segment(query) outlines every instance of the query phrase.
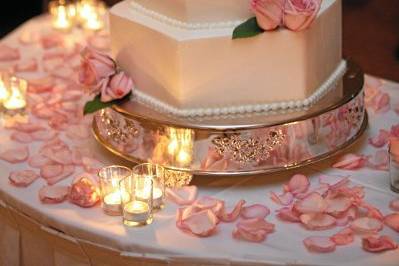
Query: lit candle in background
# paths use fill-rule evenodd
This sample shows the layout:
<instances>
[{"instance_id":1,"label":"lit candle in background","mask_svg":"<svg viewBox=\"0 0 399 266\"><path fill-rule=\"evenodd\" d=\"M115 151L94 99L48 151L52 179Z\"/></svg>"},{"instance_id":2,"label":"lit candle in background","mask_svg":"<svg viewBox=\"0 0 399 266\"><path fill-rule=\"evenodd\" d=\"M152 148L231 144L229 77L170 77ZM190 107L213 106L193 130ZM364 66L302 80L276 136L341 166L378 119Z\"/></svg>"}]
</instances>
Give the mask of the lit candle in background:
<instances>
[{"instance_id":1,"label":"lit candle in background","mask_svg":"<svg viewBox=\"0 0 399 266\"><path fill-rule=\"evenodd\" d=\"M130 199L130 195L129 194L125 192L115 191L115 192L105 195L103 201L103 208L114 213L121 213L122 209L121 210L122 202L123 201L127 201Z\"/></svg>"},{"instance_id":2,"label":"lit candle in background","mask_svg":"<svg viewBox=\"0 0 399 266\"><path fill-rule=\"evenodd\" d=\"M78 18L83 28L90 30L99 30L103 28L104 27L104 23L103 21L106 10L104 3L100 1L86 0L81 0L77 5L76 11L77 11Z\"/></svg>"},{"instance_id":3,"label":"lit candle in background","mask_svg":"<svg viewBox=\"0 0 399 266\"><path fill-rule=\"evenodd\" d=\"M192 159L193 139L192 135L192 131L188 129L179 129L170 127L172 128L168 128L168 133L169 143L167 147L167 151L172 160L172 162L176 162L178 166L186 167L191 164Z\"/></svg>"},{"instance_id":4,"label":"lit candle in background","mask_svg":"<svg viewBox=\"0 0 399 266\"><path fill-rule=\"evenodd\" d=\"M10 94L8 98L3 101L3 106L8 110L17 110L24 109L26 106L26 97L27 83L25 80L19 79L15 77L11 77L10 82L10 86L9 90Z\"/></svg>"},{"instance_id":5,"label":"lit candle in background","mask_svg":"<svg viewBox=\"0 0 399 266\"><path fill-rule=\"evenodd\" d=\"M0 104L2 104L10 95L10 93L8 89L5 84L4 79L3 81L3 76L1 76L0 79Z\"/></svg>"},{"instance_id":6,"label":"lit candle in background","mask_svg":"<svg viewBox=\"0 0 399 266\"><path fill-rule=\"evenodd\" d=\"M162 207L163 203L163 192L162 188L153 186L153 192L152 190L153 203L153 208L158 209ZM143 199L147 200L150 196L151 192L151 187L150 180L151 182L151 177L146 177L145 180L145 184L143 189L142 190L138 190L135 194L137 198L143 200Z\"/></svg>"},{"instance_id":7,"label":"lit candle in background","mask_svg":"<svg viewBox=\"0 0 399 266\"><path fill-rule=\"evenodd\" d=\"M59 0L61 1L51 1L49 4L49 11L52 17L52 24L53 28L60 30L67 30L71 29L73 25L74 13L75 13L73 4L67 4L65 3L67 2Z\"/></svg>"},{"instance_id":8,"label":"lit candle in background","mask_svg":"<svg viewBox=\"0 0 399 266\"><path fill-rule=\"evenodd\" d=\"M149 219L153 219L149 217L150 208L149 206L146 202L137 200L128 203L124 205L123 213L123 217L125 221L125 224L130 225L143 225L149 223L150 223Z\"/></svg>"}]
</instances>

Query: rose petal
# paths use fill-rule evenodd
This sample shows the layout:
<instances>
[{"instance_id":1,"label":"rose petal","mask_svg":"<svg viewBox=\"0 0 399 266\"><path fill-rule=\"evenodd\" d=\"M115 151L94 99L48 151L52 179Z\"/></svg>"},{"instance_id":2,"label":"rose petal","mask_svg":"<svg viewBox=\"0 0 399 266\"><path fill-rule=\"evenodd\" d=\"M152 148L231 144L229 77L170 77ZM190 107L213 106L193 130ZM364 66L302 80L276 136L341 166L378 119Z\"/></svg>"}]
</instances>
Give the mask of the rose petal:
<instances>
[{"instance_id":1,"label":"rose petal","mask_svg":"<svg viewBox=\"0 0 399 266\"><path fill-rule=\"evenodd\" d=\"M331 198L327 198L326 200L327 204L327 208L326 208L325 212L330 214L334 216L336 216L343 212L346 212L352 205L352 201L350 198L343 196L339 196L337 197Z\"/></svg>"},{"instance_id":2,"label":"rose petal","mask_svg":"<svg viewBox=\"0 0 399 266\"><path fill-rule=\"evenodd\" d=\"M354 240L354 234L351 228L344 228L344 229L333 235L330 239L337 245L346 245L352 243Z\"/></svg>"},{"instance_id":3,"label":"rose petal","mask_svg":"<svg viewBox=\"0 0 399 266\"><path fill-rule=\"evenodd\" d=\"M276 193L272 192L269 194L271 194L270 198L277 204L285 206L289 205L293 202L294 198L293 194L290 192L286 192L282 194L278 195Z\"/></svg>"},{"instance_id":4,"label":"rose petal","mask_svg":"<svg viewBox=\"0 0 399 266\"><path fill-rule=\"evenodd\" d=\"M71 139L76 140L81 140L86 139L90 136L90 132L91 132L88 126L84 124L81 124L77 125L71 125L67 128L66 132L66 136Z\"/></svg>"},{"instance_id":5,"label":"rose petal","mask_svg":"<svg viewBox=\"0 0 399 266\"><path fill-rule=\"evenodd\" d=\"M75 169L74 165L63 165L63 169L61 173L59 175L52 177L47 178L46 180L48 185L53 185L72 175L74 173Z\"/></svg>"},{"instance_id":6,"label":"rose petal","mask_svg":"<svg viewBox=\"0 0 399 266\"><path fill-rule=\"evenodd\" d=\"M391 199L389 206L392 210L397 211L399 211L399 198L397 198L392 200Z\"/></svg>"},{"instance_id":7,"label":"rose petal","mask_svg":"<svg viewBox=\"0 0 399 266\"><path fill-rule=\"evenodd\" d=\"M63 202L66 198L68 194L69 187L65 186L43 186L39 191L39 199L40 199L42 203L51 204L59 203Z\"/></svg>"},{"instance_id":8,"label":"rose petal","mask_svg":"<svg viewBox=\"0 0 399 266\"><path fill-rule=\"evenodd\" d=\"M41 141L45 141L50 140L58 136L58 133L56 131L50 130L39 130L30 134L33 139L36 140Z\"/></svg>"},{"instance_id":9,"label":"rose petal","mask_svg":"<svg viewBox=\"0 0 399 266\"><path fill-rule=\"evenodd\" d=\"M336 219L332 216L327 214L319 213L306 213L308 214L304 214L300 215L300 219L302 223L307 229L312 230L324 230L328 229L332 227L336 224Z\"/></svg>"},{"instance_id":10,"label":"rose petal","mask_svg":"<svg viewBox=\"0 0 399 266\"><path fill-rule=\"evenodd\" d=\"M17 63L14 68L15 72L34 72L38 70L38 67L37 60L33 58L29 60Z\"/></svg>"},{"instance_id":11,"label":"rose petal","mask_svg":"<svg viewBox=\"0 0 399 266\"><path fill-rule=\"evenodd\" d=\"M27 160L29 156L29 150L27 146L21 146L23 147L9 149L4 151L0 153L0 160L3 160L13 164L23 162Z\"/></svg>"},{"instance_id":12,"label":"rose petal","mask_svg":"<svg viewBox=\"0 0 399 266\"><path fill-rule=\"evenodd\" d=\"M303 242L305 246L311 252L326 253L335 251L336 245L330 238L326 237L315 236L311 236L304 239Z\"/></svg>"},{"instance_id":13,"label":"rose petal","mask_svg":"<svg viewBox=\"0 0 399 266\"><path fill-rule=\"evenodd\" d=\"M266 233L270 233L274 232L275 226L275 225L266 221L262 218L250 218L252 219L248 219L240 220L237 224L237 228L241 229L245 229L247 231L251 231L264 230Z\"/></svg>"},{"instance_id":14,"label":"rose petal","mask_svg":"<svg viewBox=\"0 0 399 266\"><path fill-rule=\"evenodd\" d=\"M397 232L399 232L399 213L393 213L388 215L387 214L384 218L384 221L385 225L386 225Z\"/></svg>"},{"instance_id":15,"label":"rose petal","mask_svg":"<svg viewBox=\"0 0 399 266\"><path fill-rule=\"evenodd\" d=\"M192 213L184 217L180 208L177 215L177 224L176 222L177 227L183 231L202 237L206 237L212 235L216 231L216 227L218 220L216 216L210 209L206 209L201 211Z\"/></svg>"},{"instance_id":16,"label":"rose petal","mask_svg":"<svg viewBox=\"0 0 399 266\"><path fill-rule=\"evenodd\" d=\"M236 220L240 215L244 205L245 205L246 201L244 200L239 200L234 207L230 212L227 212L225 208L223 208L223 209L218 217L221 221L226 222L232 222Z\"/></svg>"},{"instance_id":17,"label":"rose petal","mask_svg":"<svg viewBox=\"0 0 399 266\"><path fill-rule=\"evenodd\" d=\"M363 208L367 210L367 216L382 221L384 218L383 214L375 207L370 204L367 203L363 201L361 201L358 205L358 206Z\"/></svg>"},{"instance_id":18,"label":"rose petal","mask_svg":"<svg viewBox=\"0 0 399 266\"><path fill-rule=\"evenodd\" d=\"M166 191L166 195L168 199L176 204L181 205L189 205L193 203L197 197L198 189L196 186L184 186L180 188L167 188Z\"/></svg>"},{"instance_id":19,"label":"rose petal","mask_svg":"<svg viewBox=\"0 0 399 266\"><path fill-rule=\"evenodd\" d=\"M336 189L345 185L349 183L349 178L347 177L340 177L324 175L320 175L322 176L319 176L319 183L328 185L330 189Z\"/></svg>"},{"instance_id":20,"label":"rose petal","mask_svg":"<svg viewBox=\"0 0 399 266\"><path fill-rule=\"evenodd\" d=\"M378 170L388 170L389 159L389 155L387 151L383 150L379 150L374 154L373 158L368 160L367 162L367 166L373 169Z\"/></svg>"},{"instance_id":21,"label":"rose petal","mask_svg":"<svg viewBox=\"0 0 399 266\"><path fill-rule=\"evenodd\" d=\"M12 125L7 127L9 129L13 129L20 132L31 133L40 130L46 130L43 126L38 123L33 123L29 122L27 123L16 123Z\"/></svg>"},{"instance_id":22,"label":"rose petal","mask_svg":"<svg viewBox=\"0 0 399 266\"><path fill-rule=\"evenodd\" d=\"M359 169L359 168L363 167L366 161L364 157L365 156L357 156L359 155L348 153L350 154L345 154L344 156L340 157L336 163L332 165L332 167L337 168L349 170Z\"/></svg>"},{"instance_id":23,"label":"rose petal","mask_svg":"<svg viewBox=\"0 0 399 266\"><path fill-rule=\"evenodd\" d=\"M295 174L290 180L284 187L285 189L285 191L290 192L294 195L301 193L305 193L308 189L310 185L310 183L308 179L305 175L299 174Z\"/></svg>"},{"instance_id":24,"label":"rose petal","mask_svg":"<svg viewBox=\"0 0 399 266\"><path fill-rule=\"evenodd\" d=\"M300 222L300 217L299 219L300 213L297 212L290 207L285 207L278 210L276 211L278 212L277 217L282 220L284 221L293 222Z\"/></svg>"},{"instance_id":25,"label":"rose petal","mask_svg":"<svg viewBox=\"0 0 399 266\"><path fill-rule=\"evenodd\" d=\"M374 218L366 217L362 217L354 220L351 224L351 229L356 232L359 233L375 233L383 229L383 224L378 220Z\"/></svg>"},{"instance_id":26,"label":"rose petal","mask_svg":"<svg viewBox=\"0 0 399 266\"><path fill-rule=\"evenodd\" d=\"M28 91L30 93L42 93L51 91L54 85L54 80L51 76L47 76L42 78L31 80L29 80L29 84Z\"/></svg>"},{"instance_id":27,"label":"rose petal","mask_svg":"<svg viewBox=\"0 0 399 266\"><path fill-rule=\"evenodd\" d=\"M352 206L346 211L335 216L336 220L336 225L339 226L344 226L348 225L349 222L352 221L357 218L357 208L354 206Z\"/></svg>"},{"instance_id":28,"label":"rose petal","mask_svg":"<svg viewBox=\"0 0 399 266\"><path fill-rule=\"evenodd\" d=\"M241 216L246 219L257 218L264 218L268 215L270 214L270 209L267 207L263 205L259 204L254 204L249 206L241 208Z\"/></svg>"},{"instance_id":29,"label":"rose petal","mask_svg":"<svg viewBox=\"0 0 399 266\"><path fill-rule=\"evenodd\" d=\"M383 236L377 237L372 236L365 238L362 239L362 246L364 250L371 252L381 252L383 251L396 249L398 247L397 243L388 236L384 235Z\"/></svg>"},{"instance_id":30,"label":"rose petal","mask_svg":"<svg viewBox=\"0 0 399 266\"><path fill-rule=\"evenodd\" d=\"M313 192L303 199L296 202L295 201L294 208L295 210L301 213L319 213L324 212L327 208L328 207L327 203L319 193Z\"/></svg>"},{"instance_id":31,"label":"rose petal","mask_svg":"<svg viewBox=\"0 0 399 266\"><path fill-rule=\"evenodd\" d=\"M33 167L34 168L40 168L44 166L52 163L51 159L41 154L37 154L29 158L28 162L29 166Z\"/></svg>"},{"instance_id":32,"label":"rose petal","mask_svg":"<svg viewBox=\"0 0 399 266\"><path fill-rule=\"evenodd\" d=\"M369 144L377 148L380 148L386 145L388 142L390 134L390 132L386 130L382 129L380 131L379 129L379 134L376 136L368 139Z\"/></svg>"},{"instance_id":33,"label":"rose petal","mask_svg":"<svg viewBox=\"0 0 399 266\"><path fill-rule=\"evenodd\" d=\"M11 139L18 142L23 143L31 143L33 140L30 134L23 132L13 132L10 136Z\"/></svg>"},{"instance_id":34,"label":"rose petal","mask_svg":"<svg viewBox=\"0 0 399 266\"><path fill-rule=\"evenodd\" d=\"M266 239L267 233L263 230L261 230L249 231L242 228L235 228L232 233L233 238L238 239L242 239L251 242L258 242L256 243L262 242Z\"/></svg>"},{"instance_id":35,"label":"rose petal","mask_svg":"<svg viewBox=\"0 0 399 266\"><path fill-rule=\"evenodd\" d=\"M0 44L0 61L11 61L20 59L20 53L18 49L19 48L14 48L4 44Z\"/></svg>"},{"instance_id":36,"label":"rose petal","mask_svg":"<svg viewBox=\"0 0 399 266\"><path fill-rule=\"evenodd\" d=\"M82 175L78 176L78 180L75 179L69 191L69 201L81 207L87 208L95 205L100 199L100 193L98 185L91 176L92 175L87 173Z\"/></svg>"},{"instance_id":37,"label":"rose petal","mask_svg":"<svg viewBox=\"0 0 399 266\"><path fill-rule=\"evenodd\" d=\"M99 170L103 167L104 164L96 159L83 156L82 159L83 166L85 171L88 171L86 172L97 174Z\"/></svg>"},{"instance_id":38,"label":"rose petal","mask_svg":"<svg viewBox=\"0 0 399 266\"><path fill-rule=\"evenodd\" d=\"M21 171L14 171L9 174L9 180L12 185L19 187L27 187L37 179L40 177L37 173L31 170L23 170Z\"/></svg>"},{"instance_id":39,"label":"rose petal","mask_svg":"<svg viewBox=\"0 0 399 266\"><path fill-rule=\"evenodd\" d=\"M64 168L62 164L50 164L48 165L43 165L45 166L41 167L40 172L41 177L47 180L61 175L63 172Z\"/></svg>"}]
</instances>

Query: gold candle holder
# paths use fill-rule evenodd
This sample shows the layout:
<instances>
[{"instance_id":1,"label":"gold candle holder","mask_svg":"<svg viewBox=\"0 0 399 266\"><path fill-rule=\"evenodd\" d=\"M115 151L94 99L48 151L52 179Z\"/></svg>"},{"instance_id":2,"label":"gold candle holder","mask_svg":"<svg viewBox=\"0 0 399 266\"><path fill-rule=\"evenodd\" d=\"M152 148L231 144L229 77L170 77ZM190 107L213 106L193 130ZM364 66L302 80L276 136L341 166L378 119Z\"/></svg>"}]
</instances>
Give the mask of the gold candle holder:
<instances>
[{"instance_id":1,"label":"gold candle holder","mask_svg":"<svg viewBox=\"0 0 399 266\"><path fill-rule=\"evenodd\" d=\"M76 14L75 5L65 2L67 1L57 0L59 1L55 0L49 3L49 12L52 18L52 25L55 29L63 31L69 31L74 25L74 19Z\"/></svg>"},{"instance_id":2,"label":"gold candle holder","mask_svg":"<svg viewBox=\"0 0 399 266\"><path fill-rule=\"evenodd\" d=\"M8 86L8 92L9 94L7 98L3 101L3 105L7 110L12 111L22 111L25 109L26 105L26 93L28 85L27 81L13 76L11 76L8 83L2 84L6 87Z\"/></svg>"},{"instance_id":3,"label":"gold candle holder","mask_svg":"<svg viewBox=\"0 0 399 266\"><path fill-rule=\"evenodd\" d=\"M123 223L128 226L141 226L151 224L153 219L152 210L153 212L153 179L149 177L136 175L132 174L134 175L127 177L120 182L120 189L127 192L129 194L129 198L124 199L122 207L123 211ZM142 197L143 194L148 195L148 197Z\"/></svg>"},{"instance_id":4,"label":"gold candle holder","mask_svg":"<svg viewBox=\"0 0 399 266\"><path fill-rule=\"evenodd\" d=\"M126 167L113 165L113 166L104 167L98 173L100 181L100 185L102 198L102 208L105 213L112 216L117 216L122 215L122 200L129 200L129 193L119 188L120 181L125 178L130 177L132 173L130 169Z\"/></svg>"},{"instance_id":5,"label":"gold candle holder","mask_svg":"<svg viewBox=\"0 0 399 266\"><path fill-rule=\"evenodd\" d=\"M153 199L153 208L156 210L163 209L165 202L165 171L163 167L159 165L155 164L148 163L144 163L136 166L132 169L132 173L134 177L144 177L148 179L152 179L153 183L153 191L152 195ZM150 195L149 191L145 190L136 190L136 196L140 199L147 199Z\"/></svg>"}]
</instances>

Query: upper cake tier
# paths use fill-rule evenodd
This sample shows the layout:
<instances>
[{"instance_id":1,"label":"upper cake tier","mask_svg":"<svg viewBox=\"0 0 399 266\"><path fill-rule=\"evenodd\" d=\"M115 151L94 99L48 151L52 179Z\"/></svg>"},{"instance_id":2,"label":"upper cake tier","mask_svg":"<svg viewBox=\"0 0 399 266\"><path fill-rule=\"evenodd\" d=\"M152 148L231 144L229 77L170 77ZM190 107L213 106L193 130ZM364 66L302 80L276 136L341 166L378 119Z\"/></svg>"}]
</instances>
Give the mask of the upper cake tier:
<instances>
[{"instance_id":1,"label":"upper cake tier","mask_svg":"<svg viewBox=\"0 0 399 266\"><path fill-rule=\"evenodd\" d=\"M132 0L121 2L113 7L110 12L111 40L112 52L118 63L134 80L137 86L135 94L138 99L164 111L183 116L272 110L290 107L304 107L314 102L337 82L345 71L345 64L342 60L341 47L341 0L324 0L318 16L308 29L298 32L291 31L284 28L260 34L254 37L242 39L232 39L232 32L237 25L253 16L249 8L249 2L245 0Z\"/></svg>"}]
</instances>

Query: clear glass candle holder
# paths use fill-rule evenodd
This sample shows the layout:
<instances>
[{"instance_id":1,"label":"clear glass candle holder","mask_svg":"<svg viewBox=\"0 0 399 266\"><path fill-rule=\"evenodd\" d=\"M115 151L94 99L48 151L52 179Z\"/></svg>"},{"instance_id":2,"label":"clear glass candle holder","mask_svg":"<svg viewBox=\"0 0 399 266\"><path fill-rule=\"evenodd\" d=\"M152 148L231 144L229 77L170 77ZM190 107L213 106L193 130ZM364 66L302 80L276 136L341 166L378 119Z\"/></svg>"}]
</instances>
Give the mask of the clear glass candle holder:
<instances>
[{"instance_id":1,"label":"clear glass candle holder","mask_svg":"<svg viewBox=\"0 0 399 266\"><path fill-rule=\"evenodd\" d=\"M390 184L391 190L397 193L399 193L399 138L391 138L389 144L389 166Z\"/></svg>"},{"instance_id":2,"label":"clear glass candle holder","mask_svg":"<svg viewBox=\"0 0 399 266\"><path fill-rule=\"evenodd\" d=\"M52 24L53 28L58 30L65 31L69 31L74 26L75 20L76 11L75 9L75 5L71 3L69 3L69 1L58 0L54 0L49 2L49 4L48 9L51 16Z\"/></svg>"},{"instance_id":3,"label":"clear glass candle holder","mask_svg":"<svg viewBox=\"0 0 399 266\"><path fill-rule=\"evenodd\" d=\"M26 104L26 93L28 85L27 81L23 79L22 79L12 76L7 83L8 84L4 84L8 89L8 96L3 102L3 104L4 108L10 111L21 111L25 110Z\"/></svg>"},{"instance_id":4,"label":"clear glass candle holder","mask_svg":"<svg viewBox=\"0 0 399 266\"><path fill-rule=\"evenodd\" d=\"M9 83L10 79L10 75L8 73L4 72L3 72L1 73L0 74L0 106L2 106L4 101L5 101L9 98L10 94Z\"/></svg>"},{"instance_id":5,"label":"clear glass candle holder","mask_svg":"<svg viewBox=\"0 0 399 266\"><path fill-rule=\"evenodd\" d=\"M120 183L120 187L121 191L125 191L129 194L129 198L125 198L122 202L123 216L123 223L128 226L141 226L151 224L153 219L153 196L153 179L149 177L145 176L139 176L134 174L124 179ZM147 197L140 197L143 193L149 196Z\"/></svg>"},{"instance_id":6,"label":"clear glass candle holder","mask_svg":"<svg viewBox=\"0 0 399 266\"><path fill-rule=\"evenodd\" d=\"M156 164L148 163L144 163L136 166L132 169L133 176L141 177L145 177L149 178L153 180L153 206L154 210L159 210L163 208L165 203L165 169L161 166ZM148 198L149 196L148 192L144 190L135 192L138 198Z\"/></svg>"},{"instance_id":7,"label":"clear glass candle holder","mask_svg":"<svg viewBox=\"0 0 399 266\"><path fill-rule=\"evenodd\" d=\"M100 186L102 199L102 208L105 213L112 216L118 216L122 215L122 200L129 200L130 194L125 191L120 189L120 183L123 179L131 176L133 174L129 168L122 166L113 165L113 166L104 167L98 172L100 182Z\"/></svg>"}]
</instances>

